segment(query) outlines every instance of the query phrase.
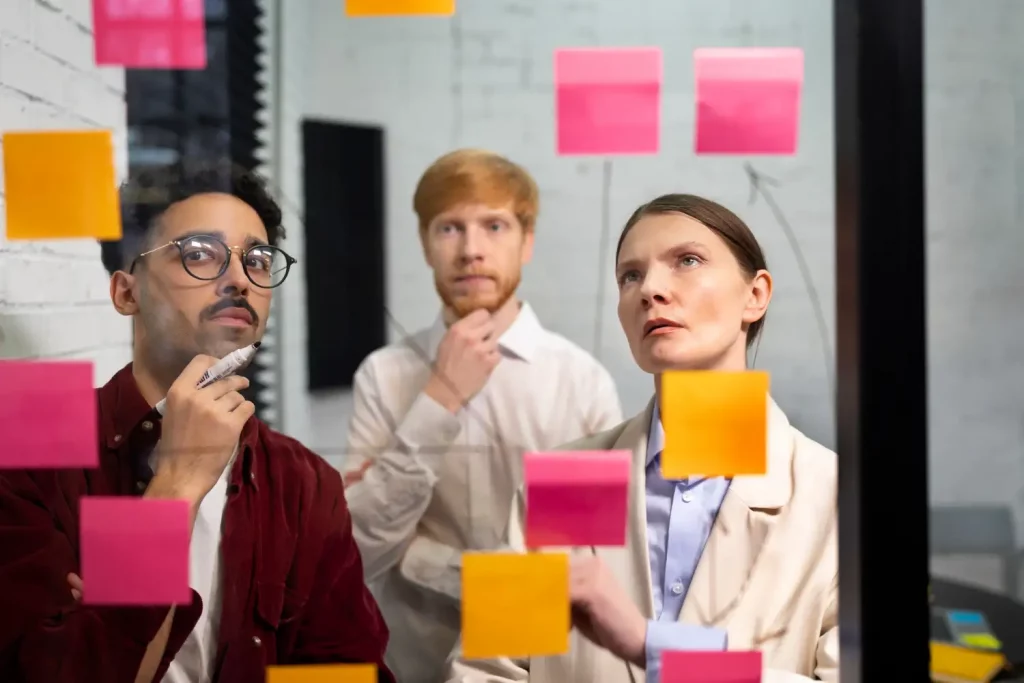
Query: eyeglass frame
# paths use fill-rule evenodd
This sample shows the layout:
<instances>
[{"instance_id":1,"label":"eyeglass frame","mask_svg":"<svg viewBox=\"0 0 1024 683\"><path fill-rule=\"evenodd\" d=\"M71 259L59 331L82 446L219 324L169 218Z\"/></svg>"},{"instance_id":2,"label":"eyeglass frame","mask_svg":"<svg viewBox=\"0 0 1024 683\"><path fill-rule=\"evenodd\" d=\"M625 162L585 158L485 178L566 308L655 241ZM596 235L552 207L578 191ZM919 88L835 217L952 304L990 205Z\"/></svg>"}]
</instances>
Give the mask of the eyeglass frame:
<instances>
[{"instance_id":1,"label":"eyeglass frame","mask_svg":"<svg viewBox=\"0 0 1024 683\"><path fill-rule=\"evenodd\" d=\"M230 247L225 241L214 235L207 233L197 233L174 239L162 245L137 255L130 264L128 273L133 275L137 262L144 257L172 246L177 247L182 267L189 276L200 281L213 281L222 277L229 267L232 254L239 249L239 257L245 277L255 286L262 289L273 289L283 284L290 272L291 267L299 261L275 245L259 243L244 249L240 246ZM227 257L223 263L219 272L215 276L208 278L202 278L195 275L188 267L185 262L182 242L196 238L207 238L220 244L227 250ZM281 281L273 285L262 285L256 282L249 273L244 258L251 250L272 247L281 253L286 258L286 272Z\"/></svg>"}]
</instances>

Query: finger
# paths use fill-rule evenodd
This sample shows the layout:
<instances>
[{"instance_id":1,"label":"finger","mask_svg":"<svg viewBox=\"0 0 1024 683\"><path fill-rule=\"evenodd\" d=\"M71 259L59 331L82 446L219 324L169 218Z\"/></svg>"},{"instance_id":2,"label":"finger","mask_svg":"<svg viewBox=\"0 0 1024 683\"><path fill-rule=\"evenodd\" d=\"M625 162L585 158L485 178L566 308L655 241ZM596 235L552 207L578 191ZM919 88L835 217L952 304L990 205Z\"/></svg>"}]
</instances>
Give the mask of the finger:
<instances>
[{"instance_id":1,"label":"finger","mask_svg":"<svg viewBox=\"0 0 1024 683\"><path fill-rule=\"evenodd\" d=\"M491 321L492 317L489 311L485 309L477 309L461 319L461 320L454 324L464 328L471 329L476 328Z\"/></svg>"},{"instance_id":2,"label":"finger","mask_svg":"<svg viewBox=\"0 0 1024 683\"><path fill-rule=\"evenodd\" d=\"M231 375L213 383L199 391L213 400L218 400L229 394L241 391L248 387L250 383L247 377L237 375Z\"/></svg>"},{"instance_id":3,"label":"finger","mask_svg":"<svg viewBox=\"0 0 1024 683\"><path fill-rule=\"evenodd\" d=\"M237 391L232 391L225 394L216 400L216 405L224 409L228 412L233 412L247 400Z\"/></svg>"},{"instance_id":4,"label":"finger","mask_svg":"<svg viewBox=\"0 0 1024 683\"><path fill-rule=\"evenodd\" d=\"M195 387L205 372L219 360L207 355L200 354L194 357L174 382L175 385L180 384L190 388Z\"/></svg>"},{"instance_id":5,"label":"finger","mask_svg":"<svg viewBox=\"0 0 1024 683\"><path fill-rule=\"evenodd\" d=\"M76 602L81 601L82 595L80 591L76 589L72 589L71 591L72 595L73 598Z\"/></svg>"},{"instance_id":6,"label":"finger","mask_svg":"<svg viewBox=\"0 0 1024 683\"><path fill-rule=\"evenodd\" d=\"M236 419L238 426L241 427L250 418L255 414L256 409L253 402L246 400L231 412L232 417Z\"/></svg>"},{"instance_id":7,"label":"finger","mask_svg":"<svg viewBox=\"0 0 1024 683\"><path fill-rule=\"evenodd\" d=\"M81 591L83 587L82 580L77 574L73 573L69 573L67 576L67 580L72 589L75 590Z\"/></svg>"}]
</instances>

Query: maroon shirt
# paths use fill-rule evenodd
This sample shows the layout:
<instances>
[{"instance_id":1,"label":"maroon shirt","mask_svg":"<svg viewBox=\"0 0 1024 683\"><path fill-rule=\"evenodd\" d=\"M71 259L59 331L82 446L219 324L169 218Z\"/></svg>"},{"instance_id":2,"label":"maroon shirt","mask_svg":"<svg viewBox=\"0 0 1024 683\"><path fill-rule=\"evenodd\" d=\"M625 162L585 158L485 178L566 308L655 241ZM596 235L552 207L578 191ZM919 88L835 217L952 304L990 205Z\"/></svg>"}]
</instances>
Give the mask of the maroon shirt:
<instances>
[{"instance_id":1,"label":"maroon shirt","mask_svg":"<svg viewBox=\"0 0 1024 683\"><path fill-rule=\"evenodd\" d=\"M238 456L231 470L222 532L222 609L213 679L220 683L263 683L265 665L357 662L377 664L381 681L395 681L382 662L389 634L377 606L365 586L361 559L352 535L350 518L339 473L305 447L252 417L241 433ZM169 607L98 607L75 604L65 575L80 572L79 499L86 495L139 495L148 485L147 457L160 435L160 417L140 395L129 364L98 392L100 469L68 470L0 471L0 681L7 683L133 683L146 648L166 617ZM154 680L159 681L204 609L199 595L193 590L191 604L177 607L166 651Z\"/></svg>"}]
</instances>

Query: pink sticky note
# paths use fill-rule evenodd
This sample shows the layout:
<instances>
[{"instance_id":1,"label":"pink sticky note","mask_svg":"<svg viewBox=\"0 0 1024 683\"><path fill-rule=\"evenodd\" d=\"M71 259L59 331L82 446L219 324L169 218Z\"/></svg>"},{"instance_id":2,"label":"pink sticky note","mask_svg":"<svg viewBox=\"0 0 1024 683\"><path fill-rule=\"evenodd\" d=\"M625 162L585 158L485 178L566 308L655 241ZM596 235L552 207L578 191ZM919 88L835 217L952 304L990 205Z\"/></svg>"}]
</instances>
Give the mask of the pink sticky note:
<instances>
[{"instance_id":1,"label":"pink sticky note","mask_svg":"<svg viewBox=\"0 0 1024 683\"><path fill-rule=\"evenodd\" d=\"M555 52L555 70L558 153L562 155L580 155L651 154L659 152L660 100L662 76L662 56L659 48L582 48L578 49L560 49Z\"/></svg>"},{"instance_id":2,"label":"pink sticky note","mask_svg":"<svg viewBox=\"0 0 1024 683\"><path fill-rule=\"evenodd\" d=\"M141 69L205 69L207 61L204 0L93 0L95 59L97 65L110 65Z\"/></svg>"},{"instance_id":3,"label":"pink sticky note","mask_svg":"<svg viewBox=\"0 0 1024 683\"><path fill-rule=\"evenodd\" d=\"M524 475L526 495L525 545L530 548L557 546L621 546L625 544L631 453L627 451L528 452L524 457Z\"/></svg>"},{"instance_id":4,"label":"pink sticky note","mask_svg":"<svg viewBox=\"0 0 1024 683\"><path fill-rule=\"evenodd\" d=\"M166 605L187 604L191 603L191 590L189 586L189 506L185 500L147 499L126 497L83 497L80 506L80 546L83 589L83 603L97 605Z\"/></svg>"},{"instance_id":5,"label":"pink sticky note","mask_svg":"<svg viewBox=\"0 0 1024 683\"><path fill-rule=\"evenodd\" d=\"M804 52L798 48L701 48L694 53L697 100L695 148L698 154L794 154L797 146L800 102L804 67Z\"/></svg>"},{"instance_id":6,"label":"pink sticky note","mask_svg":"<svg viewBox=\"0 0 1024 683\"><path fill-rule=\"evenodd\" d=\"M0 448L0 468L95 468L98 464L98 436L95 392L93 388L93 368L90 362L44 362L1 360L0 365L0 434L3 442Z\"/></svg>"},{"instance_id":7,"label":"pink sticky note","mask_svg":"<svg viewBox=\"0 0 1024 683\"><path fill-rule=\"evenodd\" d=\"M762 676L762 657L760 651L665 651L662 656L661 682L666 683L760 683Z\"/></svg>"}]
</instances>

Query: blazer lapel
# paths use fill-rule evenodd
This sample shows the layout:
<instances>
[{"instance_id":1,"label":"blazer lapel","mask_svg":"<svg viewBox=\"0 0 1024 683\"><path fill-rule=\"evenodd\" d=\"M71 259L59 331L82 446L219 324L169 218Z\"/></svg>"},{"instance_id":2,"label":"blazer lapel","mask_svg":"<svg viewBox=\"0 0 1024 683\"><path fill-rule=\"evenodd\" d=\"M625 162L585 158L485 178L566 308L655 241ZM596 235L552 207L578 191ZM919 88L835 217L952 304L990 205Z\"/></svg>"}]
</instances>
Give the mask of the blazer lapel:
<instances>
[{"instance_id":1,"label":"blazer lapel","mask_svg":"<svg viewBox=\"0 0 1024 683\"><path fill-rule=\"evenodd\" d=\"M767 473L763 476L738 476L732 480L700 559L680 615L681 621L722 628L728 626L730 648L749 646L757 636L745 630L747 622L736 617L750 601L744 598L751 593L758 594L760 587L752 584L771 579L770 572L762 572L763 548L779 509L790 499L792 492L790 469L793 448L792 433L788 420L773 400L769 399L768 414Z\"/></svg>"},{"instance_id":2,"label":"blazer lapel","mask_svg":"<svg viewBox=\"0 0 1024 683\"><path fill-rule=\"evenodd\" d=\"M653 399L644 411L629 421L615 441L610 446L610 450L631 450L632 456L626 548L601 547L596 549L598 555L602 558L648 619L653 618L653 597L650 568L648 559L645 492L646 488L645 468L648 433L654 405Z\"/></svg>"}]
</instances>

